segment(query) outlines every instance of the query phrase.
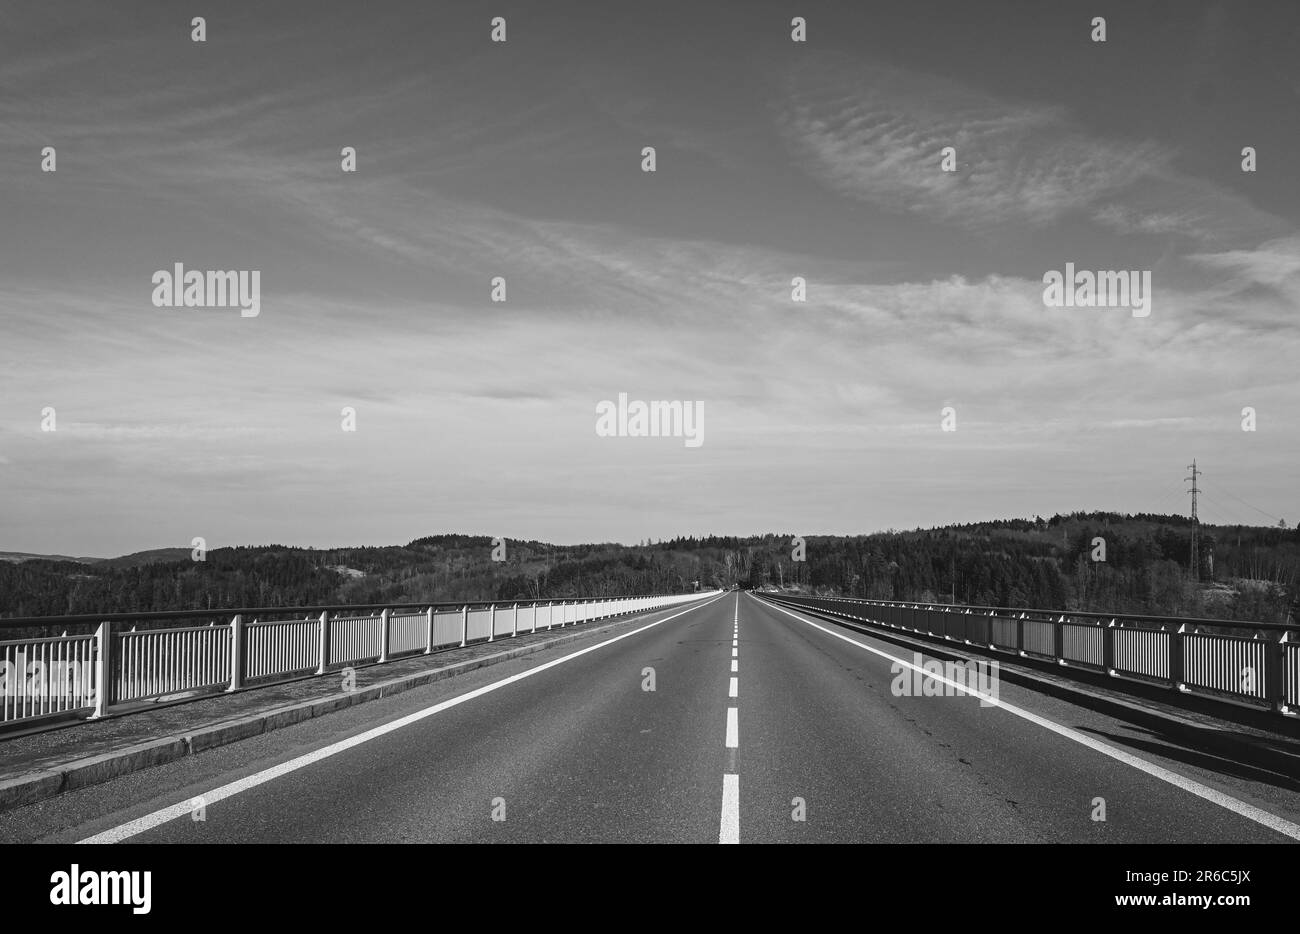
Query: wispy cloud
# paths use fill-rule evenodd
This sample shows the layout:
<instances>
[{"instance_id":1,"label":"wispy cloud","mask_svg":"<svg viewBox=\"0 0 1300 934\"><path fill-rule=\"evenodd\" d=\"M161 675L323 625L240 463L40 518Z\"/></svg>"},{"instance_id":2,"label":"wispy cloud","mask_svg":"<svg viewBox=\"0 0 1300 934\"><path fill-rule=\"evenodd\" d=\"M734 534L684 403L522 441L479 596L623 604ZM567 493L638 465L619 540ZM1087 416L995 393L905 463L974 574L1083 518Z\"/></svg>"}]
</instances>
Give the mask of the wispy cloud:
<instances>
[{"instance_id":1,"label":"wispy cloud","mask_svg":"<svg viewBox=\"0 0 1300 934\"><path fill-rule=\"evenodd\" d=\"M1123 233L1180 234L1206 241L1274 235L1288 225L1212 184L1181 173L1176 167L1178 152L1154 140L1105 139L1076 124L1065 107L1008 101L941 78L882 64L861 64L834 55L793 67L787 79L785 98L779 103L778 122L790 148L815 176L840 193L893 210L972 228L1015 223L1042 226L1079 214ZM959 171L941 172L942 149L953 146Z\"/></svg>"},{"instance_id":2,"label":"wispy cloud","mask_svg":"<svg viewBox=\"0 0 1300 934\"><path fill-rule=\"evenodd\" d=\"M1266 242L1251 250L1235 250L1218 253L1201 253L1189 255L1187 259L1208 268L1229 274L1236 285L1243 286L1264 286L1276 288L1291 295L1297 295L1300 284L1300 238L1293 237Z\"/></svg>"}]
</instances>

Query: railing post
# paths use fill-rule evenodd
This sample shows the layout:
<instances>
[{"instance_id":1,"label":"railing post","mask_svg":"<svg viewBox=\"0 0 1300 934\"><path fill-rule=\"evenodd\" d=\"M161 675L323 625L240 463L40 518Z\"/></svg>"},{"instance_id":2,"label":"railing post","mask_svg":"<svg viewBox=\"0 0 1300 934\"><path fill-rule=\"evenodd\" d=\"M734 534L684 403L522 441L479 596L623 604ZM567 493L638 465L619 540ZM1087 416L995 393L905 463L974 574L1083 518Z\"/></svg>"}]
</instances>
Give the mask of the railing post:
<instances>
[{"instance_id":1,"label":"railing post","mask_svg":"<svg viewBox=\"0 0 1300 934\"><path fill-rule=\"evenodd\" d=\"M519 605L516 600L513 607L512 637L518 637L518 627Z\"/></svg>"},{"instance_id":2,"label":"railing post","mask_svg":"<svg viewBox=\"0 0 1300 934\"><path fill-rule=\"evenodd\" d=\"M328 619L329 615L328 611L322 611L319 618L318 662L317 674L324 674L329 664L328 651Z\"/></svg>"},{"instance_id":3,"label":"railing post","mask_svg":"<svg viewBox=\"0 0 1300 934\"><path fill-rule=\"evenodd\" d=\"M111 623L103 620L96 629L95 693L94 708L90 718L96 719L107 715L112 667L111 662Z\"/></svg>"},{"instance_id":4,"label":"railing post","mask_svg":"<svg viewBox=\"0 0 1300 934\"><path fill-rule=\"evenodd\" d=\"M424 654L430 654L433 646L435 616L434 609L431 605L427 611L427 623L426 646Z\"/></svg>"},{"instance_id":5,"label":"railing post","mask_svg":"<svg viewBox=\"0 0 1300 934\"><path fill-rule=\"evenodd\" d=\"M1056 661L1061 664L1065 664L1064 651L1064 626L1065 616L1060 616L1054 621L1053 628L1054 639L1053 656Z\"/></svg>"},{"instance_id":6,"label":"railing post","mask_svg":"<svg viewBox=\"0 0 1300 934\"><path fill-rule=\"evenodd\" d=\"M1107 675L1115 675L1115 643L1118 619L1112 618L1103 629L1102 636L1103 668Z\"/></svg>"},{"instance_id":7,"label":"railing post","mask_svg":"<svg viewBox=\"0 0 1300 934\"><path fill-rule=\"evenodd\" d=\"M242 686L243 654L243 618L241 614L236 614L231 621L231 652L230 656L231 676L230 685L226 691L238 691Z\"/></svg>"},{"instance_id":8,"label":"railing post","mask_svg":"<svg viewBox=\"0 0 1300 934\"><path fill-rule=\"evenodd\" d=\"M1282 714L1287 708L1286 658L1288 633L1284 631L1276 642L1269 641L1265 648L1264 695L1268 701L1271 709Z\"/></svg>"},{"instance_id":9,"label":"railing post","mask_svg":"<svg viewBox=\"0 0 1300 934\"><path fill-rule=\"evenodd\" d=\"M468 604L462 606L462 638L459 646L463 647L467 644L468 628Z\"/></svg>"},{"instance_id":10,"label":"railing post","mask_svg":"<svg viewBox=\"0 0 1300 934\"><path fill-rule=\"evenodd\" d=\"M490 605L489 614L489 629L488 642L494 641L495 629L495 616L496 610L495 603Z\"/></svg>"},{"instance_id":11,"label":"railing post","mask_svg":"<svg viewBox=\"0 0 1300 934\"><path fill-rule=\"evenodd\" d=\"M1022 611L1016 618L1016 644L1014 648L1019 655L1024 656L1024 627L1025 615Z\"/></svg>"},{"instance_id":12,"label":"railing post","mask_svg":"<svg viewBox=\"0 0 1300 934\"><path fill-rule=\"evenodd\" d=\"M1187 626L1184 624L1169 632L1169 676L1174 690L1181 690L1185 689L1183 673L1184 669L1184 633Z\"/></svg>"},{"instance_id":13,"label":"railing post","mask_svg":"<svg viewBox=\"0 0 1300 934\"><path fill-rule=\"evenodd\" d=\"M381 627L380 642L379 663L387 662L390 643L389 626L391 610L386 608L381 611L380 621Z\"/></svg>"}]
</instances>

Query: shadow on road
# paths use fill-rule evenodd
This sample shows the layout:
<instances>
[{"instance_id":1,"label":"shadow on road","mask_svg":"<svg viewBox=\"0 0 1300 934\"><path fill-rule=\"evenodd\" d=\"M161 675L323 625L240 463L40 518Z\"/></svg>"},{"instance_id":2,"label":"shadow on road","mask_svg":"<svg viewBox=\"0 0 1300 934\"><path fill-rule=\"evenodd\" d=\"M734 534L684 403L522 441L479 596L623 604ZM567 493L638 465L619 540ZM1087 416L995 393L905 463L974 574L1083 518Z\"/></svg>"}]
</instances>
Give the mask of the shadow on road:
<instances>
[{"instance_id":1,"label":"shadow on road","mask_svg":"<svg viewBox=\"0 0 1300 934\"><path fill-rule=\"evenodd\" d=\"M1177 739L1137 727L1131 728L1152 738L1146 739L1076 725L1076 730L1096 736L1114 745L1142 751L1227 776L1253 781L1294 792L1300 792L1300 780L1294 775L1266 763L1239 761L1220 753L1190 748Z\"/></svg>"}]
</instances>

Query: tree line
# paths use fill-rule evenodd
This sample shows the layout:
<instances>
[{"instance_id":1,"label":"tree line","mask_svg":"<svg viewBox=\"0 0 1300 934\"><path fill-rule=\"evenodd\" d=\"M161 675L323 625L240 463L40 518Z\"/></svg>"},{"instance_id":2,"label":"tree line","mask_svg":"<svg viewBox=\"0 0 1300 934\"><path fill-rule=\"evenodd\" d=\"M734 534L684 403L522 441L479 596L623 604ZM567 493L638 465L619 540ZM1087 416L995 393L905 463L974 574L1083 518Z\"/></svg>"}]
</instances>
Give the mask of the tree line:
<instances>
[{"instance_id":1,"label":"tree line","mask_svg":"<svg viewBox=\"0 0 1300 934\"><path fill-rule=\"evenodd\" d=\"M744 536L692 536L635 545L593 544L562 546L533 541L496 542L487 536L435 535L399 546L309 549L271 545L214 549L202 560L115 560L88 564L38 559L0 564L0 617L313 605L565 599L682 592L717 587L783 588L832 595L1029 608L1088 610L1283 622L1299 614L1300 529L1200 526L1198 568L1191 568L1191 521L1180 516L1079 513L852 536L797 536L791 533Z\"/></svg>"}]
</instances>

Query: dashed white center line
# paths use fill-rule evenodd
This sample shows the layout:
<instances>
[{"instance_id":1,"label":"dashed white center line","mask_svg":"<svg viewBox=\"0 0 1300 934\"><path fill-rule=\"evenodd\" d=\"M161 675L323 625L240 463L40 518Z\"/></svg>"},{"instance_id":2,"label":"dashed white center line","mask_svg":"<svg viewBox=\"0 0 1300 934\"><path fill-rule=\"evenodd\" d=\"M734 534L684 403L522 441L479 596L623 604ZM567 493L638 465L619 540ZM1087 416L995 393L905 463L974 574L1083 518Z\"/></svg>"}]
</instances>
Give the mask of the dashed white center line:
<instances>
[{"instance_id":1,"label":"dashed white center line","mask_svg":"<svg viewBox=\"0 0 1300 934\"><path fill-rule=\"evenodd\" d=\"M727 714L725 745L730 750L728 770L724 772L719 835L719 844L739 844L739 777L736 771L736 752L738 745L738 707L728 707ZM731 651L731 675L729 679L728 697L738 698L738 622L740 596L737 592L733 622L733 635Z\"/></svg>"},{"instance_id":2,"label":"dashed white center line","mask_svg":"<svg viewBox=\"0 0 1300 934\"><path fill-rule=\"evenodd\" d=\"M739 779L737 774L724 774L719 840L719 844L739 844Z\"/></svg>"}]
</instances>

